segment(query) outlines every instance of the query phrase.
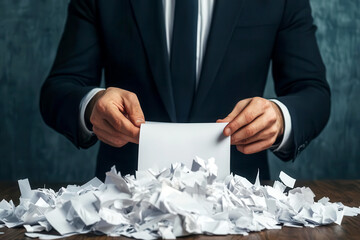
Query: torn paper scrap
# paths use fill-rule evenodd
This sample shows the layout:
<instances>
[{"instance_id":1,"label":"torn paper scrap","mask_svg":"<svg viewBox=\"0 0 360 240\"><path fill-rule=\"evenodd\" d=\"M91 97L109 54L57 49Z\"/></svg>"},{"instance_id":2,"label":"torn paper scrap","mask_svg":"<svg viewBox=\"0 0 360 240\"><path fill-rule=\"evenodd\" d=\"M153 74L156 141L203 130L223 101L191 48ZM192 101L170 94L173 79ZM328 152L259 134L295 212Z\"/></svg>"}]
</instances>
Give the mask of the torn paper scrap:
<instances>
[{"instance_id":1,"label":"torn paper scrap","mask_svg":"<svg viewBox=\"0 0 360 240\"><path fill-rule=\"evenodd\" d=\"M21 197L25 199L31 199L32 195L32 193L30 185L28 179L24 179L22 180L18 180L19 188L21 193Z\"/></svg>"},{"instance_id":2,"label":"torn paper scrap","mask_svg":"<svg viewBox=\"0 0 360 240\"><path fill-rule=\"evenodd\" d=\"M281 170L279 177L284 184L289 187L292 188L294 187L296 180L291 177L282 171Z\"/></svg>"},{"instance_id":3,"label":"torn paper scrap","mask_svg":"<svg viewBox=\"0 0 360 240\"><path fill-rule=\"evenodd\" d=\"M78 234L93 232L100 233L115 237L122 236L144 239L171 239L192 234L202 234L219 235L236 234L247 235L252 231L260 231L268 229L279 229L283 227L315 227L332 223L341 224L343 216L355 216L360 214L360 208L351 208L339 203L332 203L326 196L317 202L313 201L315 196L309 187L298 187L285 192L286 186L290 187L294 186L295 180L282 172L279 177L283 183L275 181L273 186L261 186L258 176L250 181L238 175L229 175L222 179L217 179L218 171L214 158L204 159L196 156L191 166L180 163L173 163L169 168L141 170L136 172L136 177L131 175L122 176L114 167L106 174L105 184L95 178L82 186L70 185L56 192L51 189L31 189L29 182L25 180L18 181L21 190L20 205L15 206L12 201L1 200L0 205L0 222L4 223L6 227L24 226L27 231L25 235L32 238L47 239L58 239ZM60 235L47 234L53 227Z\"/></svg>"},{"instance_id":4,"label":"torn paper scrap","mask_svg":"<svg viewBox=\"0 0 360 240\"><path fill-rule=\"evenodd\" d=\"M344 206L344 216L356 216L360 214L360 208L354 208L356 207L349 208L351 207Z\"/></svg>"},{"instance_id":5,"label":"torn paper scrap","mask_svg":"<svg viewBox=\"0 0 360 240\"><path fill-rule=\"evenodd\" d=\"M53 235L49 234L35 233L30 233L28 232L24 234L27 235L25 236L32 238L38 238L42 240L48 240L63 239L67 237L73 236L78 234L76 233L69 234L63 235Z\"/></svg>"},{"instance_id":6,"label":"torn paper scrap","mask_svg":"<svg viewBox=\"0 0 360 240\"><path fill-rule=\"evenodd\" d=\"M63 235L76 232L83 230L72 224L68 221L67 216L70 211L71 207L71 203L67 201L67 203L63 205L59 208L56 208L46 213L45 214L46 219L52 226L56 230L62 235Z\"/></svg>"},{"instance_id":7,"label":"torn paper scrap","mask_svg":"<svg viewBox=\"0 0 360 240\"><path fill-rule=\"evenodd\" d=\"M46 228L45 227L40 225L41 224L37 225L33 225L33 226L25 224L26 225L23 225L27 232L32 232L30 233L36 232L40 232L46 230Z\"/></svg>"}]
</instances>

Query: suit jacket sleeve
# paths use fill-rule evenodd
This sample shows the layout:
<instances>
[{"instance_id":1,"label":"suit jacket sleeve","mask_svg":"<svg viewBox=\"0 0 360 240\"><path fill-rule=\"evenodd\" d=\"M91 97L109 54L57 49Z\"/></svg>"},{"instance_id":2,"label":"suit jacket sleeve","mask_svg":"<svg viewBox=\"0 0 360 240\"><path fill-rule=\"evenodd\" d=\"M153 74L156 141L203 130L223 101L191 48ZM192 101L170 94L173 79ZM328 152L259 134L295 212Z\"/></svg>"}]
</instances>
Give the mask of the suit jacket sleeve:
<instances>
[{"instance_id":1,"label":"suit jacket sleeve","mask_svg":"<svg viewBox=\"0 0 360 240\"><path fill-rule=\"evenodd\" d=\"M277 36L272 58L273 62L272 66L275 89L278 96L278 100L286 105L290 113L292 121L292 131L293 143L290 151L286 154L280 152L275 154L284 160L295 159L300 152L308 145L310 141L318 135L327 123L330 112L330 90L326 80L325 67L322 61L319 51L315 36L316 27L313 24L309 0L287 0L286 3L282 20Z\"/></svg>"},{"instance_id":2,"label":"suit jacket sleeve","mask_svg":"<svg viewBox=\"0 0 360 240\"><path fill-rule=\"evenodd\" d=\"M79 139L79 106L82 98L93 88L100 85L102 66L101 67L102 59L98 31L95 18L96 14L94 5L92 1L81 1L75 0L70 2L68 9L68 15L63 35L59 45L55 61L49 75L41 88L40 105L41 113L45 122L51 127L68 138L78 147L88 147L95 143L96 139L86 146L81 146Z\"/></svg>"}]
</instances>

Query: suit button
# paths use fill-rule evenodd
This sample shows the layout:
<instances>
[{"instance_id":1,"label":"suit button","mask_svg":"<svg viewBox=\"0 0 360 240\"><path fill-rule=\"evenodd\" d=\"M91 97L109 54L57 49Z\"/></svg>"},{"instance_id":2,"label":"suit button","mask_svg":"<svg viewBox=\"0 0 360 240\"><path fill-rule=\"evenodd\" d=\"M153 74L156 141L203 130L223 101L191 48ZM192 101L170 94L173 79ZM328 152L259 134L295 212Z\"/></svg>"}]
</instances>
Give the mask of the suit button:
<instances>
[{"instance_id":1,"label":"suit button","mask_svg":"<svg viewBox=\"0 0 360 240\"><path fill-rule=\"evenodd\" d=\"M306 146L307 145L303 144L298 147L298 152L300 152L304 150Z\"/></svg>"}]
</instances>

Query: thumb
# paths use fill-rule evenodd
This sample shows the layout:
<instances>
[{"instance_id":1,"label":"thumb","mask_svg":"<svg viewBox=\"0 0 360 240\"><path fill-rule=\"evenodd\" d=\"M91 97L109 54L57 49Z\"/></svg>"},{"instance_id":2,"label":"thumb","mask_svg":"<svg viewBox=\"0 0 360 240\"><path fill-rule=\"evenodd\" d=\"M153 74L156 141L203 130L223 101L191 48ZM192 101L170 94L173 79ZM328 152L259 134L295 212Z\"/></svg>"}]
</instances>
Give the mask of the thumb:
<instances>
[{"instance_id":1,"label":"thumb","mask_svg":"<svg viewBox=\"0 0 360 240\"><path fill-rule=\"evenodd\" d=\"M133 93L128 96L128 97L124 99L125 110L128 116L128 118L132 123L133 124L138 127L143 123L145 123L145 118L138 99L136 95L136 94Z\"/></svg>"}]
</instances>

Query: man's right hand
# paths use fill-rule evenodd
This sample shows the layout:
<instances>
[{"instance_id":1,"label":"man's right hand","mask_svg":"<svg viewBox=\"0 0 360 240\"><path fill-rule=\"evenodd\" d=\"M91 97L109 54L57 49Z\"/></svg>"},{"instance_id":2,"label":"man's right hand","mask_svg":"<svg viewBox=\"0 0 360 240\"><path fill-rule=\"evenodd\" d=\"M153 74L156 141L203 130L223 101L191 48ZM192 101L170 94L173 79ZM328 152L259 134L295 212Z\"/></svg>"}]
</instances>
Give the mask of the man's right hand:
<instances>
[{"instance_id":1,"label":"man's right hand","mask_svg":"<svg viewBox=\"0 0 360 240\"><path fill-rule=\"evenodd\" d=\"M98 139L103 142L114 147L121 147L130 142L139 144L139 139L140 125L146 122L137 96L133 93L119 88L110 87L97 93L88 104L85 113L85 117L86 121L90 121L93 127L92 128Z\"/></svg>"}]
</instances>

